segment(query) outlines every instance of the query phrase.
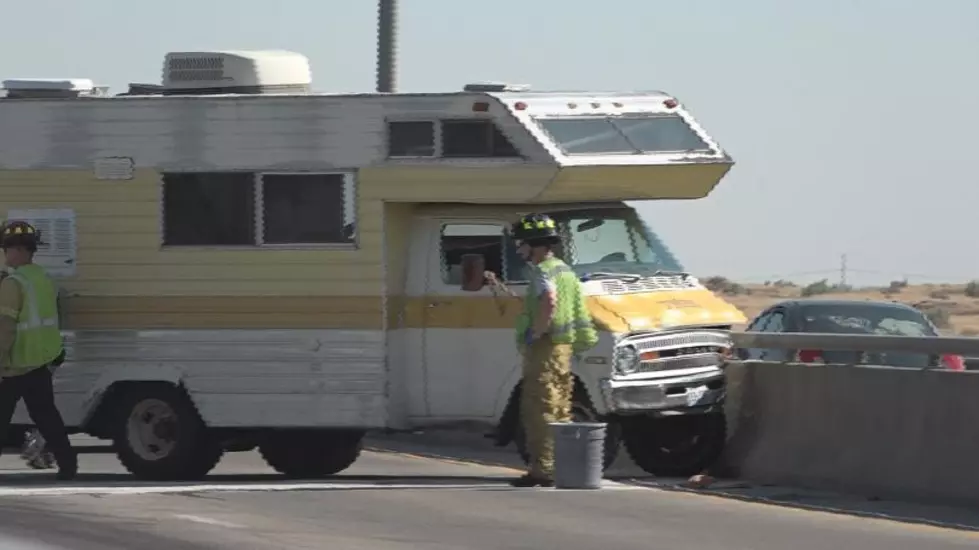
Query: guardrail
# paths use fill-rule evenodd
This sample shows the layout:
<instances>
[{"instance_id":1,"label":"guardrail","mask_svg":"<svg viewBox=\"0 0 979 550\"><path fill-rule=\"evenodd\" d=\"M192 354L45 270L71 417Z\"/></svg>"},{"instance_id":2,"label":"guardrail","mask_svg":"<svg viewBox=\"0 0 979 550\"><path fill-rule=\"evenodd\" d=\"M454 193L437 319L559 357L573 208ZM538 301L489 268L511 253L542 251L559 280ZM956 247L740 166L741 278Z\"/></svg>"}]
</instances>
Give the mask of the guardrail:
<instances>
[{"instance_id":1,"label":"guardrail","mask_svg":"<svg viewBox=\"0 0 979 550\"><path fill-rule=\"evenodd\" d=\"M954 354L973 357L979 356L979 338L965 337L916 337L881 335L818 333L776 333L754 332L733 332L731 336L736 348L810 349L828 351L901 352L931 354Z\"/></svg>"}]
</instances>

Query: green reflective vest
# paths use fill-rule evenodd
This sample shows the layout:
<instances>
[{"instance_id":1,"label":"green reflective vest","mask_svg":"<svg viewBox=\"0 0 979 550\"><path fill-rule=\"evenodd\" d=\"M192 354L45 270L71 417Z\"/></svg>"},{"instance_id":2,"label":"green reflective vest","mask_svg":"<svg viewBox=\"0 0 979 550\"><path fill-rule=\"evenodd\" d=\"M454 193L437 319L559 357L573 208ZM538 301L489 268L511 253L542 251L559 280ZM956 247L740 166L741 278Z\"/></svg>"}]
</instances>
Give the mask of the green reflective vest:
<instances>
[{"instance_id":1,"label":"green reflective vest","mask_svg":"<svg viewBox=\"0 0 979 550\"><path fill-rule=\"evenodd\" d=\"M598 340L598 334L594 327L590 313L587 308L578 276L569 266L559 259L552 257L529 269L539 269L550 279L556 282L558 299L549 333L551 340L558 344L571 344L577 354L596 346ZM539 306L535 278L532 277L525 300L524 309L517 321L516 336L519 348L523 347L527 329L531 327Z\"/></svg>"},{"instance_id":2,"label":"green reflective vest","mask_svg":"<svg viewBox=\"0 0 979 550\"><path fill-rule=\"evenodd\" d=\"M22 291L23 301L17 323L17 330L15 340L10 352L10 363L3 371L4 376L14 376L26 373L49 364L61 354L63 344L60 332L57 307L57 291L54 283L39 265L29 264L12 270L8 278L19 283Z\"/></svg>"}]
</instances>

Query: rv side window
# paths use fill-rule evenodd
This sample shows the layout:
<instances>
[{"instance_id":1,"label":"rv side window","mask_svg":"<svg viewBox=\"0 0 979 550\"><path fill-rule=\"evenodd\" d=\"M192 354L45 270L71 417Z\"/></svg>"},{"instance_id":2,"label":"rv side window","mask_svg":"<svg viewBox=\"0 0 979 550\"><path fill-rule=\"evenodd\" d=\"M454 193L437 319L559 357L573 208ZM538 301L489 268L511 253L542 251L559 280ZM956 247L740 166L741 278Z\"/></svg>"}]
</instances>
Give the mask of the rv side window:
<instances>
[{"instance_id":1,"label":"rv side window","mask_svg":"<svg viewBox=\"0 0 979 550\"><path fill-rule=\"evenodd\" d=\"M255 240L254 225L255 206L254 199L254 175L250 173L165 173L163 177L163 207L164 227L163 244L171 246L253 245Z\"/></svg>"},{"instance_id":2,"label":"rv side window","mask_svg":"<svg viewBox=\"0 0 979 550\"><path fill-rule=\"evenodd\" d=\"M487 270L494 272L503 280L512 282L523 280L524 262L517 256L509 254L504 260L504 251L512 251L514 247L508 246L503 227L495 224L443 224L440 246L443 282L456 287L462 283L462 256L468 254L480 254L484 256ZM505 270L506 275L501 277Z\"/></svg>"},{"instance_id":3,"label":"rv side window","mask_svg":"<svg viewBox=\"0 0 979 550\"><path fill-rule=\"evenodd\" d=\"M493 157L514 157L519 156L514 146L491 120L442 120L442 148L444 157L470 158Z\"/></svg>"},{"instance_id":4,"label":"rv side window","mask_svg":"<svg viewBox=\"0 0 979 550\"><path fill-rule=\"evenodd\" d=\"M350 245L355 243L356 218L355 211L355 182L352 174L332 173L272 173L258 174L243 172L239 173L167 173L163 175L164 246L242 246L323 244L328 245Z\"/></svg>"},{"instance_id":5,"label":"rv side window","mask_svg":"<svg viewBox=\"0 0 979 550\"><path fill-rule=\"evenodd\" d=\"M261 179L262 191L263 233L262 244L348 244L353 242L353 235L350 227L354 222L354 192L352 178L344 174L332 173L328 174L263 174Z\"/></svg>"},{"instance_id":6,"label":"rv side window","mask_svg":"<svg viewBox=\"0 0 979 550\"><path fill-rule=\"evenodd\" d=\"M396 122L388 122L388 157L435 157L435 124L431 121L398 121Z\"/></svg>"}]
</instances>

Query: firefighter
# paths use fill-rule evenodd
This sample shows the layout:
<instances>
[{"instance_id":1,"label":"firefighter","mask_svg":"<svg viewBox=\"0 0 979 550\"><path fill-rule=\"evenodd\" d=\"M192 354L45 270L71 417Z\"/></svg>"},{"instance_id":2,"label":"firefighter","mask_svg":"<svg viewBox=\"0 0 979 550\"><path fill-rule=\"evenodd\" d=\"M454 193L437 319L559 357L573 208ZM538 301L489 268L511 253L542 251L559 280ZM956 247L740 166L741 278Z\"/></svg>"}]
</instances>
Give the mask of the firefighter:
<instances>
[{"instance_id":1,"label":"firefighter","mask_svg":"<svg viewBox=\"0 0 979 550\"><path fill-rule=\"evenodd\" d=\"M571 362L573 356L597 345L598 336L584 301L580 280L572 269L552 252L561 242L555 221L546 215L532 213L518 221L511 230L519 254L528 264L530 279L523 311L516 322L517 345L523 356L523 370L520 410L530 460L528 473L512 482L515 487L553 486L554 441L549 422L570 422L574 386ZM499 285L494 274L487 273L490 284Z\"/></svg>"},{"instance_id":2,"label":"firefighter","mask_svg":"<svg viewBox=\"0 0 979 550\"><path fill-rule=\"evenodd\" d=\"M41 266L33 263L33 257L41 241L35 228L26 222L15 221L6 224L0 231L0 241L9 275L0 282L0 388L0 434L6 434L17 403L22 398L33 421L58 464L58 479L65 480L72 479L77 473L77 456L72 448L61 416L55 405L52 369L64 361L64 350L58 322L56 286Z\"/></svg>"}]
</instances>

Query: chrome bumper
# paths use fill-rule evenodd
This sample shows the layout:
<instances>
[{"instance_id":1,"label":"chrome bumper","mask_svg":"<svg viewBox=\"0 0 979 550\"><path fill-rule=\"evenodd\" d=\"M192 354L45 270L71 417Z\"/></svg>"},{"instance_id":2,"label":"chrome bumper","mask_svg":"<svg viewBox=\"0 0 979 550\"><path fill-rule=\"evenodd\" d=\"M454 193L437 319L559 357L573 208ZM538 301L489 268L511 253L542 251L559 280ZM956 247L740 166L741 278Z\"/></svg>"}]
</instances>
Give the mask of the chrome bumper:
<instances>
[{"instance_id":1,"label":"chrome bumper","mask_svg":"<svg viewBox=\"0 0 979 550\"><path fill-rule=\"evenodd\" d=\"M714 372L673 378L645 379L637 380L619 380L605 379L600 382L607 410L612 414L640 414L650 412L674 411L712 405L717 403L723 398L725 377L723 371L719 370Z\"/></svg>"}]
</instances>

